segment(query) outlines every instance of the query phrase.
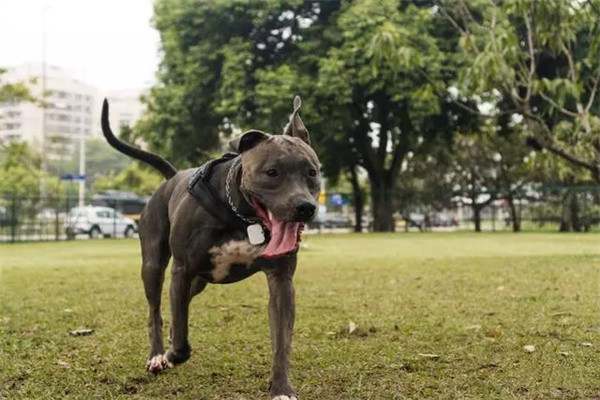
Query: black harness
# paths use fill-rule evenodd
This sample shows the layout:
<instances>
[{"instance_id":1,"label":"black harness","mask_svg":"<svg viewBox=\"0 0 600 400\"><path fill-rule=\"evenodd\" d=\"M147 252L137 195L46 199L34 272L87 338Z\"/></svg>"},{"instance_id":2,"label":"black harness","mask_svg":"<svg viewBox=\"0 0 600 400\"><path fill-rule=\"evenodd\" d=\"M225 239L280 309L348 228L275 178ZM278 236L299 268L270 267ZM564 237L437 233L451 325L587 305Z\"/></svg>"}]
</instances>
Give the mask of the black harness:
<instances>
[{"instance_id":1,"label":"black harness","mask_svg":"<svg viewBox=\"0 0 600 400\"><path fill-rule=\"evenodd\" d=\"M229 161L239 156L239 154L229 152L218 158L207 162L196 169L190 178L187 189L190 194L198 201L203 208L215 218L227 226L233 226L245 232L249 224L244 221L233 212L229 204L219 196L218 192L210 182L213 170L216 165ZM294 256L298 250L298 249L288 254L280 256L275 259L261 259L263 264L268 265L275 263L277 259ZM268 243L270 239L270 233L265 230L266 242ZM245 201L242 197L240 201Z\"/></svg>"},{"instance_id":2,"label":"black harness","mask_svg":"<svg viewBox=\"0 0 600 400\"><path fill-rule=\"evenodd\" d=\"M210 180L214 167L219 164L229 161L239 156L239 154L228 152L219 158L208 161L195 170L190 179L188 186L188 192L201 204L204 209L221 222L228 226L234 226L238 227L245 232L248 224L233 213L229 204L220 197L216 189L210 184Z\"/></svg>"}]
</instances>

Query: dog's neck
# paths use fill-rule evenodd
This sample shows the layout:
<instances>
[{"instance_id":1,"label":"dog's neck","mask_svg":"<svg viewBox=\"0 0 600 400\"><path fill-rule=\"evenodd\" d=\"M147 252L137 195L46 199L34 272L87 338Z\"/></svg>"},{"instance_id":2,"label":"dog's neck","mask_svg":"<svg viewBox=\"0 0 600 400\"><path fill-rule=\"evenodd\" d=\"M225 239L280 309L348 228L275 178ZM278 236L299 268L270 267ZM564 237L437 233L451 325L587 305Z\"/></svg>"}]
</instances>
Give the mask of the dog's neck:
<instances>
[{"instance_id":1,"label":"dog's neck","mask_svg":"<svg viewBox=\"0 0 600 400\"><path fill-rule=\"evenodd\" d=\"M229 195L233 204L244 217L251 219L257 219L254 208L250 204L250 199L248 194L244 193L241 184L242 166L241 162L235 162L235 158L223 164L224 170L222 176L224 178L223 183L219 185L221 198L228 204L226 185L227 174L231 167L233 168L232 172L231 181L229 187Z\"/></svg>"}]
</instances>

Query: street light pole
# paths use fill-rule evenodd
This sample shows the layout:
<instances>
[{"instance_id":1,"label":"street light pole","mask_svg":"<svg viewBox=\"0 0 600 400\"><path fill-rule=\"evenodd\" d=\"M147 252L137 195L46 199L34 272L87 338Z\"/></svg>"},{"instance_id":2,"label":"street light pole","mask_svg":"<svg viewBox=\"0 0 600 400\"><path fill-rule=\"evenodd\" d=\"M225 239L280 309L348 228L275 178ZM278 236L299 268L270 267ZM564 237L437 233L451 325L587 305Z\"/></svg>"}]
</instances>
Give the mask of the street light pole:
<instances>
[{"instance_id":1,"label":"street light pole","mask_svg":"<svg viewBox=\"0 0 600 400\"><path fill-rule=\"evenodd\" d=\"M42 113L41 148L42 148L41 155L41 168L43 174L47 171L46 152L47 140L46 135L46 124L47 118L46 114L47 76L47 13L49 8L49 4L44 4L42 11L42 97L41 95L42 101L41 108ZM47 194L46 191L46 185L45 178L43 175L40 180L40 194L41 198L45 198Z\"/></svg>"},{"instance_id":2,"label":"street light pole","mask_svg":"<svg viewBox=\"0 0 600 400\"><path fill-rule=\"evenodd\" d=\"M79 142L79 169L78 176L74 177L72 173L68 175L72 178L65 178L68 180L78 180L78 206L81 207L85 206L86 182L87 179L86 174L86 143L87 135L83 132L77 135L73 135L62 133L57 133L52 136L56 138L63 138L69 140L71 145L75 146L77 139ZM61 108L61 104L57 104L56 107Z\"/></svg>"},{"instance_id":3,"label":"street light pole","mask_svg":"<svg viewBox=\"0 0 600 400\"><path fill-rule=\"evenodd\" d=\"M85 134L82 133L79 137L79 153L80 151L79 160L79 204L78 202L79 207L84 207L85 199L85 187L86 179L84 178L86 173L86 140Z\"/></svg>"}]
</instances>

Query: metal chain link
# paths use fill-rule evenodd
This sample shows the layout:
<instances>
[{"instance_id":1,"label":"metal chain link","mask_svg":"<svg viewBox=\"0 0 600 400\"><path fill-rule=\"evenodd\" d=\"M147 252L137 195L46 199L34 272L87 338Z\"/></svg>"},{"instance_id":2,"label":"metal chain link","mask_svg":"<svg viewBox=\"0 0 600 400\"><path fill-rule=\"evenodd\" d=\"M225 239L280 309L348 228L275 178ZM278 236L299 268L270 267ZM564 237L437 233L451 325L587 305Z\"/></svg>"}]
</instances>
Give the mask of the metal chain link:
<instances>
[{"instance_id":1,"label":"metal chain link","mask_svg":"<svg viewBox=\"0 0 600 400\"><path fill-rule=\"evenodd\" d=\"M241 156L237 156L231 166L227 173L225 186L226 192L227 201L231 209L237 217L248 224L252 224L256 223L256 220L252 220L247 218L240 213L236 206L235 206L231 197L231 181L233 177L233 172L234 170L240 162Z\"/></svg>"}]
</instances>

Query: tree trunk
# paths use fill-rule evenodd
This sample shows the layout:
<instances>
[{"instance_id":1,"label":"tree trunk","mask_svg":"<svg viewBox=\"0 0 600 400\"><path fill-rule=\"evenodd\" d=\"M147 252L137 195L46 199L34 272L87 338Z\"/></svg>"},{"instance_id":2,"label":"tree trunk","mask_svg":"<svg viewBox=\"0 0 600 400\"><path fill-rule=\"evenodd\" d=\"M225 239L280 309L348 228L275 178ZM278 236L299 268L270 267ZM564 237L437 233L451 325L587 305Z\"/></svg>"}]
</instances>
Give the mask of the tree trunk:
<instances>
[{"instance_id":1,"label":"tree trunk","mask_svg":"<svg viewBox=\"0 0 600 400\"><path fill-rule=\"evenodd\" d=\"M371 194L373 214L373 230L376 232L391 232L395 231L395 225L393 215L393 185L385 180L381 180L377 183L371 180Z\"/></svg>"},{"instance_id":2,"label":"tree trunk","mask_svg":"<svg viewBox=\"0 0 600 400\"><path fill-rule=\"evenodd\" d=\"M355 166L350 168L350 179L352 187L353 193L353 201L355 218L354 231L357 232L363 232L363 227L362 222L364 207L364 194L359 182L358 177L357 171Z\"/></svg>"},{"instance_id":3,"label":"tree trunk","mask_svg":"<svg viewBox=\"0 0 600 400\"><path fill-rule=\"evenodd\" d=\"M521 230L521 221L520 216L515 205L513 196L512 195L507 198L507 200L509 205L512 224L512 228L513 232L520 232Z\"/></svg>"},{"instance_id":4,"label":"tree trunk","mask_svg":"<svg viewBox=\"0 0 600 400\"><path fill-rule=\"evenodd\" d=\"M576 193L571 192L567 192L563 199L563 209L559 231L562 232L572 232L570 231L578 232L582 232L582 225L580 217L580 212L579 205Z\"/></svg>"},{"instance_id":5,"label":"tree trunk","mask_svg":"<svg viewBox=\"0 0 600 400\"><path fill-rule=\"evenodd\" d=\"M580 213L580 207L576 193L571 193L569 201L569 213L571 222L572 230L576 232L582 232L582 223Z\"/></svg>"},{"instance_id":6,"label":"tree trunk","mask_svg":"<svg viewBox=\"0 0 600 400\"><path fill-rule=\"evenodd\" d=\"M472 206L473 212L473 220L475 227L475 232L481 232L481 207L477 206Z\"/></svg>"}]
</instances>

